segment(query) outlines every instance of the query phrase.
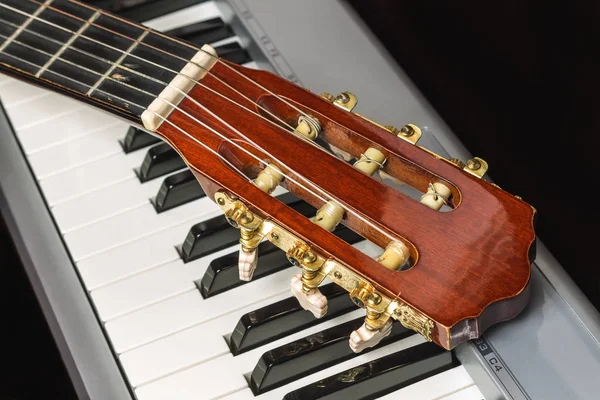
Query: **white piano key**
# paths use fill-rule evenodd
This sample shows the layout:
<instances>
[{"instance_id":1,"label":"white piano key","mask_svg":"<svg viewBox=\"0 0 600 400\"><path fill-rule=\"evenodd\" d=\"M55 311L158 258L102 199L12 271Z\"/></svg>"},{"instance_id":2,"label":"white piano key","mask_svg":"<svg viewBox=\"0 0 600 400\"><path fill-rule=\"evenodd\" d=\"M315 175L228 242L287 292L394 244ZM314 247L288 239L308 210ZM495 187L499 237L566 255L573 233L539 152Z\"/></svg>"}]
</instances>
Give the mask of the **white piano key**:
<instances>
[{"instance_id":1,"label":"white piano key","mask_svg":"<svg viewBox=\"0 0 600 400\"><path fill-rule=\"evenodd\" d=\"M230 334L241 316L256 309L266 306L289 296L289 293L281 293L280 295L254 303L218 317L183 330L176 333L121 354L119 358L132 386L136 387L166 375L171 372L188 367L200 360L228 354L230 351L223 336ZM198 346L196 342L202 342L202 346ZM189 346L189 342L195 345Z\"/></svg>"},{"instance_id":2,"label":"white piano key","mask_svg":"<svg viewBox=\"0 0 600 400\"><path fill-rule=\"evenodd\" d=\"M137 388L136 393L138 400L157 400L171 397L179 400L196 399L200 396L204 399L212 399L221 398L229 394L233 394L237 391L247 391L251 393L244 378L243 383L237 378L251 372L261 355L269 346L262 347L235 357L228 354L170 375ZM423 340L417 334L405 339L377 349L326 369L302 378L289 384L261 395L259 398L280 399L288 392L304 385L383 356L417 344ZM283 343L293 340L289 337L277 341ZM322 324L323 328L333 324L333 320ZM299 338L305 336L301 333L292 335ZM245 398L243 394L236 393L237 398Z\"/></svg>"},{"instance_id":3,"label":"white piano key","mask_svg":"<svg viewBox=\"0 0 600 400\"><path fill-rule=\"evenodd\" d=\"M109 284L152 268L181 259L175 247L176 244L181 242L190 229L191 223L185 222L173 227L149 236L141 238L77 262L77 267L88 290L92 290Z\"/></svg>"},{"instance_id":4,"label":"white piano key","mask_svg":"<svg viewBox=\"0 0 600 400\"><path fill-rule=\"evenodd\" d=\"M215 341L214 336L221 337L231 333L235 323L247 311L247 307L242 310L238 310L232 313L238 318L234 321L228 320L228 324L220 324L215 326L208 322L198 324L127 352L128 367L139 383L146 382L193 365L198 364L222 354L230 353L224 342L221 347L213 347ZM235 358L240 361L249 358L255 363L263 352L290 341L347 321L361 315L365 312L359 309L354 312L308 329L304 331L243 354ZM245 299L241 291L242 287L257 283L253 282L240 287L235 288L211 298L202 300L217 302L221 300L225 305L232 299ZM283 296L289 297L289 280L292 274L290 270L284 270L277 274L284 277ZM354 245L372 256L374 248L367 241ZM257 289L248 301L253 301L256 296L263 295ZM130 293L135 293L136 288L131 287ZM232 252L233 247L222 253ZM250 310L256 309L261 306L255 305ZM168 360L162 355L170 354ZM270 303L277 301L273 299Z\"/></svg>"},{"instance_id":5,"label":"white piano key","mask_svg":"<svg viewBox=\"0 0 600 400\"><path fill-rule=\"evenodd\" d=\"M268 298L274 297L282 293L289 294L289 284L290 276L289 271L284 270L213 297L204 300L197 289L192 290L181 295L176 296L115 319L106 322L105 327L111 338L116 351L120 353L200 323Z\"/></svg>"},{"instance_id":6,"label":"white piano key","mask_svg":"<svg viewBox=\"0 0 600 400\"><path fill-rule=\"evenodd\" d=\"M428 400L439 399L474 385L474 382L462 365L449 370L420 381L414 384L389 394L380 398L380 400L393 400L401 398L419 400Z\"/></svg>"},{"instance_id":7,"label":"white piano key","mask_svg":"<svg viewBox=\"0 0 600 400\"><path fill-rule=\"evenodd\" d=\"M5 108L9 110L16 105L27 102L49 93L49 91L28 83L17 80L1 74L0 76L6 79L6 82L1 86L0 97ZM35 110L35 114L37 114L37 107ZM32 114L30 108L30 118Z\"/></svg>"},{"instance_id":8,"label":"white piano key","mask_svg":"<svg viewBox=\"0 0 600 400\"><path fill-rule=\"evenodd\" d=\"M213 1L208 1L162 16L144 22L144 25L157 30L166 31L174 29L183 26L212 19L216 17L222 17L221 12Z\"/></svg>"},{"instance_id":9,"label":"white piano key","mask_svg":"<svg viewBox=\"0 0 600 400\"><path fill-rule=\"evenodd\" d=\"M60 203L92 191L137 177L133 169L141 164L145 155L143 152L134 152L127 155L121 153L110 156L58 174L53 175L45 179L40 180L40 184L50 206Z\"/></svg>"},{"instance_id":10,"label":"white piano key","mask_svg":"<svg viewBox=\"0 0 600 400\"><path fill-rule=\"evenodd\" d=\"M94 191L57 204L52 207L52 212L62 233L66 233L100 221L141 206L149 204L151 198L155 196L162 183L162 179L155 179L142 184L136 176L127 180Z\"/></svg>"},{"instance_id":11,"label":"white piano key","mask_svg":"<svg viewBox=\"0 0 600 400\"><path fill-rule=\"evenodd\" d=\"M181 244L193 224L198 223L221 214L220 210L205 215L192 222L184 222L154 234L142 237L77 262L77 267L88 290L96 289L116 281L152 268L180 259L175 246ZM85 197L92 197L89 201L76 203L78 204L63 203L53 209L59 225L62 226L62 221L72 221L81 215L90 214L109 203L119 206L121 201L120 197L113 198L103 195L100 202L96 204L92 196L83 196L75 200L79 200ZM126 202L139 197L143 203L139 206L147 205L148 201L133 190L131 197L123 198L122 202ZM206 198L190 202L200 209ZM277 188L273 194L278 195L287 192L282 188ZM159 186L149 192L155 194ZM154 181L141 185L144 187ZM131 212L131 208L124 211Z\"/></svg>"},{"instance_id":12,"label":"white piano key","mask_svg":"<svg viewBox=\"0 0 600 400\"><path fill-rule=\"evenodd\" d=\"M454 393L444 397L439 400L485 400L483 395L475 385L466 388Z\"/></svg>"},{"instance_id":13,"label":"white piano key","mask_svg":"<svg viewBox=\"0 0 600 400\"><path fill-rule=\"evenodd\" d=\"M201 278L212 260L235 251L239 245L222 250L188 263L178 260L143 272L91 292L92 299L102 320L106 321L179 294L196 289L194 280Z\"/></svg>"},{"instance_id":14,"label":"white piano key","mask_svg":"<svg viewBox=\"0 0 600 400\"><path fill-rule=\"evenodd\" d=\"M79 108L67 108L64 113L51 115L44 119L38 119L16 131L18 137L25 151L28 155L45 148L77 138L94 132L102 129L118 120L117 117L101 111L96 110L89 106L85 105Z\"/></svg>"},{"instance_id":15,"label":"white piano key","mask_svg":"<svg viewBox=\"0 0 600 400\"><path fill-rule=\"evenodd\" d=\"M193 366L202 364L218 357L232 355L224 337L230 333L238 319L245 313L257 308L257 304L236 311L216 320L220 324L214 324L212 320L169 336L123 354L121 359L126 358L128 362L128 376L137 376L136 383L131 383L137 387ZM251 372L261 355L265 352L290 342L348 321L359 316L359 309L355 312L344 315L295 333L234 357L236 368L230 371L231 375L238 373L242 375ZM233 322L225 326L224 322ZM236 320L230 317L236 315Z\"/></svg>"},{"instance_id":16,"label":"white piano key","mask_svg":"<svg viewBox=\"0 0 600 400\"><path fill-rule=\"evenodd\" d=\"M31 154L28 158L38 180L42 180L52 175L85 165L103 158L117 154L124 155L118 139L122 138L127 129L128 125L120 121L116 121L104 128L93 133Z\"/></svg>"},{"instance_id":17,"label":"white piano key","mask_svg":"<svg viewBox=\"0 0 600 400\"><path fill-rule=\"evenodd\" d=\"M59 116L70 113L72 110L79 109L86 106L80 102L50 91L37 88L39 91L39 95L27 98L20 102L16 103L7 110L14 128L18 132L28 126L43 121ZM32 110L36 110L33 115Z\"/></svg>"},{"instance_id":18,"label":"white piano key","mask_svg":"<svg viewBox=\"0 0 600 400\"><path fill-rule=\"evenodd\" d=\"M96 223L63 235L73 258L76 262L99 253L124 244L140 237L148 236L156 232L162 231L185 222L193 223L206 216L219 214L221 209L210 199L206 197L159 214L150 203Z\"/></svg>"}]
</instances>

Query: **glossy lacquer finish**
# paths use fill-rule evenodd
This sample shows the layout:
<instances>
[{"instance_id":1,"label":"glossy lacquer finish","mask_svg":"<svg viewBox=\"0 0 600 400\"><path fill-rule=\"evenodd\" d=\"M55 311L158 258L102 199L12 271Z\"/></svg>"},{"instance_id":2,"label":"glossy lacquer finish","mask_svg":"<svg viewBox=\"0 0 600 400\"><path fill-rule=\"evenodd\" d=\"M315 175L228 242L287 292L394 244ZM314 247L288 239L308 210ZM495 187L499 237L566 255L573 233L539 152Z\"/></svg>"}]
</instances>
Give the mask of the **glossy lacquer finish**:
<instances>
[{"instance_id":1,"label":"glossy lacquer finish","mask_svg":"<svg viewBox=\"0 0 600 400\"><path fill-rule=\"evenodd\" d=\"M516 316L526 304L532 251L535 235L533 229L534 209L524 201L399 138L351 113L338 108L317 96L267 72L251 70L220 61L189 94L195 101L185 99L158 130L182 155L191 166L209 196L221 190L241 199L260 215L273 219L312 245L315 250L344 264L374 284L377 289L414 307L434 321L433 340L447 348L480 334L490 324ZM324 203L312 193L318 189L329 199L334 199L348 210L342 223L384 248L391 239L404 241L413 250L414 268L400 272L387 270L371 258L300 216L253 185L223 162L223 157L250 176L255 176L263 166L247 153L279 166L289 178L283 181L284 186L316 207ZM348 164L299 139L266 118L259 118L256 101L291 123L300 113L273 97L272 92L300 105L321 122L323 138L357 157L368 147L376 147L387 156L386 170L423 192L431 182L443 182L452 189L451 211L443 213L432 210L376 179L366 176ZM483 315L487 307L502 300L506 300ZM201 125L198 120L220 132L220 136ZM300 181L309 191L299 187L291 180ZM245 94L244 98L222 82ZM201 147L190 135L203 142ZM232 139L237 145L225 140L223 136ZM481 316L480 321L467 321Z\"/></svg>"}]
</instances>

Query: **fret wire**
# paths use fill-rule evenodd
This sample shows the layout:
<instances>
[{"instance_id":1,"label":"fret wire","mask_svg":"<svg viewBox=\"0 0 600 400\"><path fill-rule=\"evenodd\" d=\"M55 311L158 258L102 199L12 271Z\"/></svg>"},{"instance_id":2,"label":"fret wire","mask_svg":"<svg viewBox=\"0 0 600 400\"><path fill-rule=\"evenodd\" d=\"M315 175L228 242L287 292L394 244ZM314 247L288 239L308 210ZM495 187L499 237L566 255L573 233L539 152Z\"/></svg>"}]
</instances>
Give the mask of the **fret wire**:
<instances>
[{"instance_id":1,"label":"fret wire","mask_svg":"<svg viewBox=\"0 0 600 400\"><path fill-rule=\"evenodd\" d=\"M23 15L29 15L29 18L11 35L7 39L0 47L0 53L7 47L8 47L13 40L22 33L23 30L36 19L38 15L42 13L54 0L46 0L34 13L30 15L26 13Z\"/></svg>"},{"instance_id":2,"label":"fret wire","mask_svg":"<svg viewBox=\"0 0 600 400\"><path fill-rule=\"evenodd\" d=\"M305 112L292 103L277 95L270 90L235 69L226 63L224 63L217 57L207 52L204 52L210 56L217 58L217 62L221 62L222 65L234 73L247 80L268 93L274 96L285 104L297 111L302 115L307 116ZM140 43L147 47L182 60L186 62L191 62L187 59L176 55L151 45L144 43ZM130 40L134 40L134 39L120 33L96 24L91 24L99 28ZM83 19L77 17L64 12L64 11L50 7L50 8L70 17L76 19L83 21ZM103 12L103 14L114 19L119 20L131 25L137 25L130 22ZM179 42L179 41L158 32L152 31L155 35L164 37L175 42ZM68 0L72 3L81 5L91 9L95 9L94 8L78 1ZM151 63L163 69L179 74L178 72L155 63ZM0 6L14 10L22 14L22 12L11 7L0 3ZM131 56L150 63L152 62L149 61L131 54ZM40 4L37 0L28 0L34 3ZM207 74L214 76L209 70ZM204 69L201 65L196 65L200 68ZM42 21L49 23L42 19L36 18ZM112 48L112 46L104 45L107 47ZM189 47L196 48L186 44ZM219 77L219 81L223 82Z\"/></svg>"},{"instance_id":3,"label":"fret wire","mask_svg":"<svg viewBox=\"0 0 600 400\"><path fill-rule=\"evenodd\" d=\"M171 84L139 72L126 66L120 66L120 68L138 76L163 85L167 88ZM97 60L111 65L113 62L75 47L71 45L71 50L73 50ZM259 106L260 108L280 122L292 131L294 130L294 127L279 117L263 107ZM215 77L220 82L247 100L253 102L250 98L219 78ZM61 44L61 42L51 38L46 37L36 32L26 29L27 32L46 40L57 44ZM198 81L192 80L195 83L204 87L208 90L217 95L222 95L215 90L205 85ZM62 62L68 63L85 70L86 68L65 59L61 59ZM0 18L0 22L14 27L16 25ZM261 116L254 111L245 107L242 108L258 116ZM233 102L234 101L226 97L229 101ZM166 67L160 67L164 69ZM56 72L50 71L56 74ZM93 73L95 71L89 71Z\"/></svg>"},{"instance_id":4,"label":"fret wire","mask_svg":"<svg viewBox=\"0 0 600 400\"><path fill-rule=\"evenodd\" d=\"M129 101L107 92L97 88L97 91L102 92L109 96L116 98L122 101L127 104L134 106L143 110L147 108L140 105ZM47 72L54 74L63 78L74 82L80 85L89 87L89 85L60 73L48 69ZM13 55L9 53L3 52L2 54L10 57L18 61L23 62L30 65L35 67L40 68L41 66L32 62L23 59ZM44 80L48 80L45 78L38 78ZM49 81L53 84L55 82ZM37 48L35 51L39 51Z\"/></svg>"},{"instance_id":5,"label":"fret wire","mask_svg":"<svg viewBox=\"0 0 600 400\"><path fill-rule=\"evenodd\" d=\"M156 97L156 95L121 81L108 76L105 77L110 80L118 83L124 86L145 94L154 98ZM73 66L95 75L101 76L101 81L105 75L102 74L82 66L76 64L68 60L63 59L58 57L59 60L65 63ZM50 56L51 54L42 50L36 48L28 45L17 40L14 40L14 42L22 46L46 55ZM83 82L78 81L74 79L69 79L79 84L90 87L90 85ZM27 62L7 52L2 53L18 59L22 61ZM63 75L48 69L51 72L62 77L67 77ZM39 66L32 62L28 62L29 64L35 66ZM110 96L114 96L106 91L102 91ZM0 33L0 37L5 38L7 37L1 34Z\"/></svg>"},{"instance_id":6,"label":"fret wire","mask_svg":"<svg viewBox=\"0 0 600 400\"><path fill-rule=\"evenodd\" d=\"M130 54L130 56L154 66L165 70L175 74L179 74L179 71L174 70L134 54ZM117 52L121 53L124 51L116 47L103 43L100 41L82 34L80 37L97 44ZM56 28L63 31L73 33L71 30L36 16L34 19L38 20L40 22ZM140 44L164 54L181 60L187 63L189 60L172 54L141 42ZM7 5L0 3L0 7L3 7L24 15L30 15L27 13ZM112 31L101 26L90 24L92 25L109 32L114 33L127 39L134 41L134 39ZM148 32L154 33L155 32L148 29Z\"/></svg>"},{"instance_id":7,"label":"fret wire","mask_svg":"<svg viewBox=\"0 0 600 400\"><path fill-rule=\"evenodd\" d=\"M261 163L266 165L266 162L247 149L241 146L230 138L224 135L214 128L183 110L179 106L161 98L161 100L176 109L195 122L209 130L218 136L241 150ZM298 174L298 178L304 181L310 186L318 190L321 194L310 190L296 179L284 174L285 178L317 197L324 202L328 202L327 198L333 199L328 193L317 186L308 179ZM191 139L212 152L235 170L240 172L238 169L220 154L166 118L152 111L157 116L167 123L175 127ZM221 123L231 129L242 137L248 139L240 131L232 126L212 111L189 96L184 94L189 99L201 109L207 112ZM348 208L348 211L384 235L394 240L389 234L370 222L359 214ZM125 103L126 107L132 105L141 109L147 109L140 105L111 94L101 89L96 90L119 99ZM7 53L2 53L18 60L40 68L40 66L33 63L19 58ZM314 146L318 149L328 154L325 150L302 136L297 136L301 139ZM89 85L55 72L50 71L69 80L73 81L85 87ZM274 123L258 113L257 115L269 122ZM118 83L126 86L130 86L118 80L114 80ZM233 102L238 106L252 112L240 104ZM261 148L250 140L250 144L255 146L259 149ZM233 101L225 96L218 94L226 99ZM286 164L274 158L283 165ZM139 91L143 92L143 90L133 88ZM34 49L36 52L40 49ZM296 172L290 169L290 172Z\"/></svg>"},{"instance_id":8,"label":"fret wire","mask_svg":"<svg viewBox=\"0 0 600 400\"><path fill-rule=\"evenodd\" d=\"M46 63L36 74L35 76L39 78L48 68L63 52L67 50L76 39L95 21L98 17L102 15L99 11L96 11L78 31L66 42L64 44Z\"/></svg>"},{"instance_id":9,"label":"fret wire","mask_svg":"<svg viewBox=\"0 0 600 400\"><path fill-rule=\"evenodd\" d=\"M132 44L119 58L94 85L87 93L89 97L101 84L121 63L126 57L130 55L130 52L134 50L141 41L148 35L149 31L146 29Z\"/></svg>"}]
</instances>

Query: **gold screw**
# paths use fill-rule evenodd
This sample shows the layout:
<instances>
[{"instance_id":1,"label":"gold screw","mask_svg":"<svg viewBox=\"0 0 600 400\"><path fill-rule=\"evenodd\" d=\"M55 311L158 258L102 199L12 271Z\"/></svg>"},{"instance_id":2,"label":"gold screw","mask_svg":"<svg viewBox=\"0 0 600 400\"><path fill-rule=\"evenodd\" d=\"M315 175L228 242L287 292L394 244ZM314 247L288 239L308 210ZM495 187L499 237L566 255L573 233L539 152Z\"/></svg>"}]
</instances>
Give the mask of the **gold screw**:
<instances>
[{"instance_id":1,"label":"gold screw","mask_svg":"<svg viewBox=\"0 0 600 400\"><path fill-rule=\"evenodd\" d=\"M313 253L309 251L305 253L303 257L303 260L305 264L310 264L316 261L317 259L316 255Z\"/></svg>"},{"instance_id":2,"label":"gold screw","mask_svg":"<svg viewBox=\"0 0 600 400\"><path fill-rule=\"evenodd\" d=\"M271 232L271 238L275 241L279 240L279 235L273 232L272 234Z\"/></svg>"},{"instance_id":3,"label":"gold screw","mask_svg":"<svg viewBox=\"0 0 600 400\"><path fill-rule=\"evenodd\" d=\"M334 277L337 279L341 279L342 278L342 274L338 271L335 271L334 273Z\"/></svg>"},{"instance_id":4,"label":"gold screw","mask_svg":"<svg viewBox=\"0 0 600 400\"><path fill-rule=\"evenodd\" d=\"M413 136L415 132L414 128L409 125L406 125L402 127L400 131L400 134L405 137L409 137Z\"/></svg>"},{"instance_id":5,"label":"gold screw","mask_svg":"<svg viewBox=\"0 0 600 400\"><path fill-rule=\"evenodd\" d=\"M481 164L478 160L474 159L469 159L467 162L467 168L473 171L475 171L481 168Z\"/></svg>"},{"instance_id":6,"label":"gold screw","mask_svg":"<svg viewBox=\"0 0 600 400\"><path fill-rule=\"evenodd\" d=\"M372 305L376 305L380 303L382 299L380 295L376 293L371 293L368 298L368 302Z\"/></svg>"},{"instance_id":7,"label":"gold screw","mask_svg":"<svg viewBox=\"0 0 600 400\"><path fill-rule=\"evenodd\" d=\"M221 197L220 196L217 200L217 203L222 206L225 205L225 200Z\"/></svg>"},{"instance_id":8,"label":"gold screw","mask_svg":"<svg viewBox=\"0 0 600 400\"><path fill-rule=\"evenodd\" d=\"M342 103L343 104L347 104L350 99L350 98L347 93L343 92L343 93L338 94L335 99L337 101Z\"/></svg>"},{"instance_id":9,"label":"gold screw","mask_svg":"<svg viewBox=\"0 0 600 400\"><path fill-rule=\"evenodd\" d=\"M518 195L515 195L516 198L520 200L522 200L522 197Z\"/></svg>"},{"instance_id":10,"label":"gold screw","mask_svg":"<svg viewBox=\"0 0 600 400\"><path fill-rule=\"evenodd\" d=\"M248 213L239 221L244 225L246 225L250 223L254 220L254 216L250 213Z\"/></svg>"},{"instance_id":11,"label":"gold screw","mask_svg":"<svg viewBox=\"0 0 600 400\"><path fill-rule=\"evenodd\" d=\"M326 93L321 93L321 97L330 102L334 102L335 100L334 96L329 93L324 92Z\"/></svg>"}]
</instances>

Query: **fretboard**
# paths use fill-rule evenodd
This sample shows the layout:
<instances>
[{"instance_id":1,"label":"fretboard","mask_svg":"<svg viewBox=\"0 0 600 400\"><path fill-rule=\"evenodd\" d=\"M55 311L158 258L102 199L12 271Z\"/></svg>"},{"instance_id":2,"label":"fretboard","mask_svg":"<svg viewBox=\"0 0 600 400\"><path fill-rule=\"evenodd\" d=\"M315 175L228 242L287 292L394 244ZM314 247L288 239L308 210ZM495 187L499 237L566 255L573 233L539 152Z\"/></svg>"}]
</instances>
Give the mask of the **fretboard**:
<instances>
[{"instance_id":1,"label":"fretboard","mask_svg":"<svg viewBox=\"0 0 600 400\"><path fill-rule=\"evenodd\" d=\"M67 0L0 0L0 70L74 96L137 122L141 114L153 100L198 51L195 46L179 41L79 2Z\"/></svg>"}]
</instances>

